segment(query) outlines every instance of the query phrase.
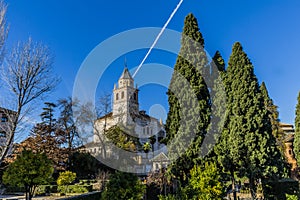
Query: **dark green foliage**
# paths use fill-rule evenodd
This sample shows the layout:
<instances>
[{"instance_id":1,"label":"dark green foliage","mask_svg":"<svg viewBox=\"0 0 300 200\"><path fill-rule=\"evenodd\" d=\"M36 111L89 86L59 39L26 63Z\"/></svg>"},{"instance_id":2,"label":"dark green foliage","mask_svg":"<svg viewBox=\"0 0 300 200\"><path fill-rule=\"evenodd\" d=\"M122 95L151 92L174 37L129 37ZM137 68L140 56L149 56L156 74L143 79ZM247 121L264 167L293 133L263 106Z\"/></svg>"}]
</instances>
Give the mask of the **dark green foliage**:
<instances>
[{"instance_id":1,"label":"dark green foliage","mask_svg":"<svg viewBox=\"0 0 300 200\"><path fill-rule=\"evenodd\" d=\"M76 173L77 177L80 179L86 179L95 178L97 174L100 167L100 165L99 161L88 153L86 153L74 152L71 156L69 160L70 164L69 170L70 170Z\"/></svg>"},{"instance_id":2,"label":"dark green foliage","mask_svg":"<svg viewBox=\"0 0 300 200\"><path fill-rule=\"evenodd\" d=\"M217 51L212 59L210 64L211 68L210 78L209 80L210 96L212 104L211 105L211 123L203 145L203 151L210 154L205 158L208 159L212 158L214 153L212 150L214 145L220 136L222 132L224 125L226 106L226 94L224 80L226 74L225 67L225 62L221 55L219 51Z\"/></svg>"},{"instance_id":3,"label":"dark green foliage","mask_svg":"<svg viewBox=\"0 0 300 200\"><path fill-rule=\"evenodd\" d=\"M291 179L283 179L278 181L272 182L274 181L269 181L265 182L263 192L264 190L264 195L265 199L275 199L282 200L286 199L286 195L294 195L296 196L299 191L299 185L298 181Z\"/></svg>"},{"instance_id":4,"label":"dark green foliage","mask_svg":"<svg viewBox=\"0 0 300 200\"><path fill-rule=\"evenodd\" d=\"M223 58L222 57L221 53L218 51L216 51L216 52L212 59L213 59L213 61L217 68L219 72L225 72L225 62Z\"/></svg>"},{"instance_id":5,"label":"dark green foliage","mask_svg":"<svg viewBox=\"0 0 300 200\"><path fill-rule=\"evenodd\" d=\"M106 187L101 196L101 199L105 200L109 199L110 200L131 200L142 199L146 189L146 186L141 183L141 182L136 175L122 172L115 172L117 173L111 175L108 183Z\"/></svg>"},{"instance_id":6,"label":"dark green foliage","mask_svg":"<svg viewBox=\"0 0 300 200\"><path fill-rule=\"evenodd\" d=\"M269 116L264 104L264 100L261 94L256 76L254 74L253 66L243 49L240 43L235 43L232 50L226 73L225 86L227 97L227 109L225 123L221 138L215 149L219 162L225 171L229 172L232 178L234 188L234 181L235 177L247 177L249 180L252 197L255 198L257 185L259 179L277 179L282 177L284 169L284 161L277 147L275 138L272 134L272 128Z\"/></svg>"},{"instance_id":7,"label":"dark green foliage","mask_svg":"<svg viewBox=\"0 0 300 200\"><path fill-rule=\"evenodd\" d=\"M54 108L57 106L53 103L49 102L45 102L45 107L41 109L43 109L43 111L40 115L43 122L44 123L50 126L51 128L53 124L53 123L57 121L56 120L54 117Z\"/></svg>"},{"instance_id":8,"label":"dark green foliage","mask_svg":"<svg viewBox=\"0 0 300 200\"><path fill-rule=\"evenodd\" d=\"M296 107L295 116L296 116L295 119L295 133L294 146L293 144L294 148L294 151L298 166L300 166L300 93L299 91L298 98L298 99Z\"/></svg>"},{"instance_id":9,"label":"dark green foliage","mask_svg":"<svg viewBox=\"0 0 300 200\"><path fill-rule=\"evenodd\" d=\"M284 154L284 133L282 129L280 128L279 123L279 115L278 108L275 104L274 106L273 100L270 97L266 86L264 82L261 83L260 90L262 95L264 99L264 104L268 112L269 117L272 125L272 132L274 137L276 138L277 144L280 149L282 153L283 156Z\"/></svg>"},{"instance_id":10,"label":"dark green foliage","mask_svg":"<svg viewBox=\"0 0 300 200\"><path fill-rule=\"evenodd\" d=\"M168 92L169 111L166 123L166 141L168 145L169 153L169 157L174 161L171 166L171 173L183 183L186 181L190 171L196 162L200 154L200 148L210 120L210 101L207 86L201 74L204 73L209 64L204 49L204 40L199 30L196 18L190 13L185 19L181 42L181 47L179 55L177 58Z\"/></svg>"},{"instance_id":11,"label":"dark green foliage","mask_svg":"<svg viewBox=\"0 0 300 200\"><path fill-rule=\"evenodd\" d=\"M62 137L64 142L67 146L69 156L73 152L74 148L80 145L82 143L81 142L76 124L76 120L74 117L75 114L78 115L78 113L72 113L75 112L73 108L77 108L79 106L79 102L75 100L76 101L72 100L69 96L69 98L61 99L57 102L60 108L60 115L58 119L58 123L59 129L58 134Z\"/></svg>"},{"instance_id":12,"label":"dark green foliage","mask_svg":"<svg viewBox=\"0 0 300 200\"><path fill-rule=\"evenodd\" d=\"M52 164L45 154L34 154L30 151L23 151L17 158L15 162L11 163L6 170L2 178L4 183L10 185L14 186L25 187L26 195L26 199L32 199L35 190L38 185L46 184L50 181L52 176L53 170Z\"/></svg>"}]
</instances>

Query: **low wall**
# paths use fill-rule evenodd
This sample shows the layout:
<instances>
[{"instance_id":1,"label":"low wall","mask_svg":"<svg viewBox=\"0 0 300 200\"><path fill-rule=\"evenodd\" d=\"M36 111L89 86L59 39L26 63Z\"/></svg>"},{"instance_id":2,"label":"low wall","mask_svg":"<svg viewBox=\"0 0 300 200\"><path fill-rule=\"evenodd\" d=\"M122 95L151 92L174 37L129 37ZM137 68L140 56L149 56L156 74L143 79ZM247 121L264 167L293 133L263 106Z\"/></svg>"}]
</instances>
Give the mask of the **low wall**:
<instances>
[{"instance_id":1,"label":"low wall","mask_svg":"<svg viewBox=\"0 0 300 200\"><path fill-rule=\"evenodd\" d=\"M76 196L65 198L61 198L58 200L99 200L101 196L101 192L99 191L95 192L92 192Z\"/></svg>"}]
</instances>

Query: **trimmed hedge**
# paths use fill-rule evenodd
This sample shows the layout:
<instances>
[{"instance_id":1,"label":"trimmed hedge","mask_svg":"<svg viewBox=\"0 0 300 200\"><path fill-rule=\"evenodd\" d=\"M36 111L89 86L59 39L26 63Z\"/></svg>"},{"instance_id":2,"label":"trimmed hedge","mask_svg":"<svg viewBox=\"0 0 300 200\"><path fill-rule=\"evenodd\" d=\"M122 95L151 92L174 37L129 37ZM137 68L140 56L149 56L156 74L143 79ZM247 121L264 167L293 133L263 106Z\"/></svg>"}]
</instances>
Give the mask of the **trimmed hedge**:
<instances>
[{"instance_id":1,"label":"trimmed hedge","mask_svg":"<svg viewBox=\"0 0 300 200\"><path fill-rule=\"evenodd\" d=\"M67 187L67 193L83 193L92 192L92 190L93 186L91 185L70 185L68 186L58 186L58 191L61 192L65 192L65 191Z\"/></svg>"},{"instance_id":2,"label":"trimmed hedge","mask_svg":"<svg viewBox=\"0 0 300 200\"><path fill-rule=\"evenodd\" d=\"M38 186L38 187L36 190L36 194L39 195L43 195L51 193L54 193L63 192L64 194L66 186L48 185L40 185L42 186ZM67 193L83 193L92 192L93 190L93 186L91 185L69 185L67 191Z\"/></svg>"},{"instance_id":3,"label":"trimmed hedge","mask_svg":"<svg viewBox=\"0 0 300 200\"><path fill-rule=\"evenodd\" d=\"M25 188L24 187L10 186L6 186L8 187L4 187L6 188L5 191L6 194L13 194L19 192L25 192Z\"/></svg>"}]
</instances>

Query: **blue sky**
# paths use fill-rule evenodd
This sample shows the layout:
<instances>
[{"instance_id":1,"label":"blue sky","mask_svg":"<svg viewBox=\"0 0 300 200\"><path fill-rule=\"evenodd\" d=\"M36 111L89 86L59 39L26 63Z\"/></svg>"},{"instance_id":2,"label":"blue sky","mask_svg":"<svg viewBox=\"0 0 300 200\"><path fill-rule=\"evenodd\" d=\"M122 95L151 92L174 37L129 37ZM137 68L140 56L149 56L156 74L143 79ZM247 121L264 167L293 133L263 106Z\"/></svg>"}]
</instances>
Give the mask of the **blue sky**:
<instances>
[{"instance_id":1,"label":"blue sky","mask_svg":"<svg viewBox=\"0 0 300 200\"><path fill-rule=\"evenodd\" d=\"M211 56L218 49L227 62L230 55L233 42L240 41L254 65L256 74L260 82L265 81L271 97L279 107L281 121L290 123L294 123L294 113L298 92L300 88L300 80L298 76L300 69L299 59L300 55L300 1L296 0L285 1L281 0L265 0L261 1L239 0L217 0L213 1L185 0L167 28L178 31L182 30L184 18L190 11L197 17L200 29L205 39L205 47ZM10 25L10 30L7 42L8 49L19 40L24 41L30 36L36 41L41 41L48 45L55 56L54 70L63 80L51 97L54 100L72 95L73 83L79 68L86 57L99 43L114 35L127 30L144 27L162 27L179 1L145 0L116 1L90 0L86 1L62 0L5 0L9 4L7 19ZM154 104L159 104L167 109L167 98L165 94L165 88L155 85L141 86L140 100L141 108L147 110ZM105 77L99 82L98 91L109 92L113 87L113 83L116 82L124 67L124 55L111 64L105 73ZM154 51L145 63L157 62L173 67L176 57L165 52ZM137 66L147 51L141 50L134 53L126 55L128 67L131 68Z\"/></svg>"}]
</instances>

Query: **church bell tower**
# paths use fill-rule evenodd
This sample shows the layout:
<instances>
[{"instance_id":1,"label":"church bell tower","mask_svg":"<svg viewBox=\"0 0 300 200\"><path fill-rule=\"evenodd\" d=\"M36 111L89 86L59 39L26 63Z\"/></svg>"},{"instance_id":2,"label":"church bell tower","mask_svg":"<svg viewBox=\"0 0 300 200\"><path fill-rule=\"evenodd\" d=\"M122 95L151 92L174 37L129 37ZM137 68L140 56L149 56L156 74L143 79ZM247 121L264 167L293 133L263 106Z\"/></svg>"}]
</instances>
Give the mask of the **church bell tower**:
<instances>
[{"instance_id":1,"label":"church bell tower","mask_svg":"<svg viewBox=\"0 0 300 200\"><path fill-rule=\"evenodd\" d=\"M121 76L118 81L117 85L115 84L113 92L114 97L113 98L113 116L118 119L119 119L125 124L130 124L133 122L134 116L138 114L139 112L138 94L138 90L134 85L134 81L130 74L130 73L127 68L128 67L125 67Z\"/></svg>"}]
</instances>

